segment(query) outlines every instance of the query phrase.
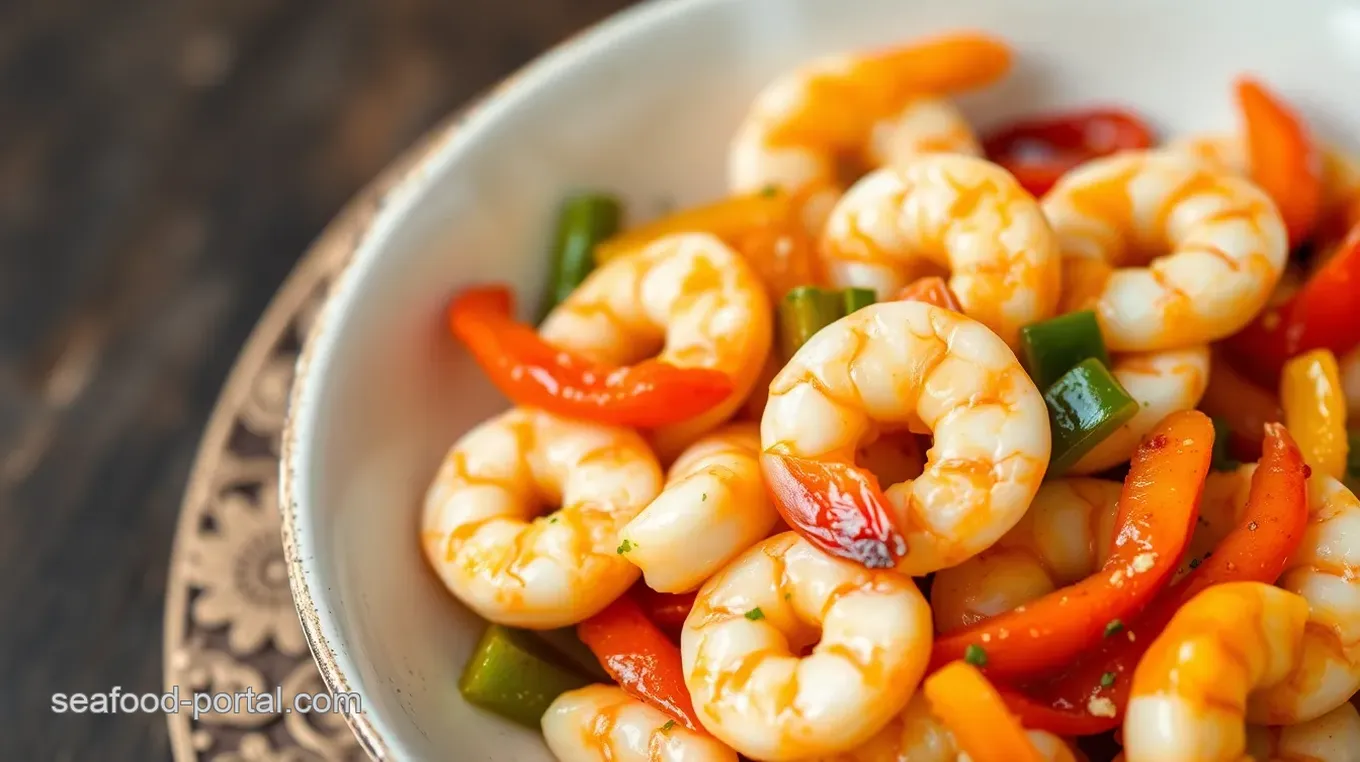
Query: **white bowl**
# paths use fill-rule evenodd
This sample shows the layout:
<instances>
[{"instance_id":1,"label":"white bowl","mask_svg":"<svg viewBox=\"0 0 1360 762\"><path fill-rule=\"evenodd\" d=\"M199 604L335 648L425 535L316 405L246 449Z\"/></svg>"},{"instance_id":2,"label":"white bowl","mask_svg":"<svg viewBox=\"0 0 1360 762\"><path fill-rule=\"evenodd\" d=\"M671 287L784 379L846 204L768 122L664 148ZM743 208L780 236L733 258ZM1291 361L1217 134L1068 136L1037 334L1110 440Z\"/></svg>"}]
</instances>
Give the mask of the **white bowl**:
<instances>
[{"instance_id":1,"label":"white bowl","mask_svg":"<svg viewBox=\"0 0 1360 762\"><path fill-rule=\"evenodd\" d=\"M444 130L384 196L376 214L358 223L352 259L307 346L293 399L282 483L286 544L295 599L312 649L330 689L360 693L363 711L347 718L374 758L398 760L550 760L539 736L465 705L455 684L482 624L450 596L426 567L417 543L417 506L443 452L461 433L506 405L445 333L442 311L452 291L479 281L507 281L516 286L526 318L544 284L550 221L561 195L583 185L620 191L635 214L650 215L664 202L691 204L722 194L726 145L751 98L770 78L818 54L885 45L962 27L992 30L1015 45L1019 65L1004 84L960 101L980 129L1015 116L1097 103L1133 105L1167 132L1234 128L1230 82L1240 71L1254 71L1303 109L1322 136L1335 140L1342 126L1360 127L1354 83L1360 79L1360 5L1342 0L1028 0L671 0L639 6L552 51L500 88L465 120Z\"/></svg>"}]
</instances>

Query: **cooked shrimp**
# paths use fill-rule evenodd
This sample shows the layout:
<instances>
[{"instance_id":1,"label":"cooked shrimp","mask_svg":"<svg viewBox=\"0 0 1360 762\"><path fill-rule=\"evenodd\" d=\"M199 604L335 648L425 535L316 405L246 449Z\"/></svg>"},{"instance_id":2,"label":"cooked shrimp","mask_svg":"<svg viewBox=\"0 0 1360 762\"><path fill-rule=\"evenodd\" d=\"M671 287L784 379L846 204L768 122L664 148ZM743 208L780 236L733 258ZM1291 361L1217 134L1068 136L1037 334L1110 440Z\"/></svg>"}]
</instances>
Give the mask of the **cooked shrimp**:
<instances>
[{"instance_id":1,"label":"cooked shrimp","mask_svg":"<svg viewBox=\"0 0 1360 762\"><path fill-rule=\"evenodd\" d=\"M708 435L687 449L671 467L666 486L653 502L621 530L621 536L630 549L625 557L642 569L648 586L657 591L677 593L692 590L742 551L769 534L778 517L767 496L759 467L759 430L755 423L732 424Z\"/></svg>"},{"instance_id":2,"label":"cooked shrimp","mask_svg":"<svg viewBox=\"0 0 1360 762\"><path fill-rule=\"evenodd\" d=\"M422 518L422 544L427 558L448 590L489 622L547 630L573 624L595 614L627 590L639 576L638 570L618 553L618 530L649 503L661 490L662 474L655 455L638 434L630 430L559 418L538 410L517 407L475 427L452 447L427 493ZM562 506L549 515L534 517L545 503Z\"/></svg>"},{"instance_id":3,"label":"cooked shrimp","mask_svg":"<svg viewBox=\"0 0 1360 762\"><path fill-rule=\"evenodd\" d=\"M1152 151L1131 151L1092 161L1065 175L1043 199L1043 209L1058 238L1064 260L1064 310L1094 308L1107 344L1114 351L1150 351L1195 346L1227 336L1243 328L1265 304L1282 274L1288 253L1284 225L1274 203L1257 187L1241 177L1180 154Z\"/></svg>"},{"instance_id":4,"label":"cooked shrimp","mask_svg":"<svg viewBox=\"0 0 1360 762\"><path fill-rule=\"evenodd\" d=\"M546 743L559 762L737 762L737 753L709 736L694 732L673 721L663 712L633 698L618 687L599 684L563 693L550 705L542 720L542 729Z\"/></svg>"},{"instance_id":5,"label":"cooked shrimp","mask_svg":"<svg viewBox=\"0 0 1360 762\"><path fill-rule=\"evenodd\" d=\"M1122 484L1116 481L1091 478L1061 478L1043 483L1020 522L988 549L958 565L937 571L931 587L931 603L937 632L944 633L1008 611L1093 574L1102 565L1111 551Z\"/></svg>"},{"instance_id":6,"label":"cooked shrimp","mask_svg":"<svg viewBox=\"0 0 1360 762\"><path fill-rule=\"evenodd\" d=\"M868 741L856 748L844 753L824 758L818 758L814 762L968 762L971 757L958 749L953 734L931 713L928 701L920 693L913 695L906 708ZM1044 759L1050 762L1077 762L1078 758L1067 743L1057 736L1044 731L1027 730L1026 734Z\"/></svg>"},{"instance_id":7,"label":"cooked shrimp","mask_svg":"<svg viewBox=\"0 0 1360 762\"><path fill-rule=\"evenodd\" d=\"M935 435L922 476L894 484L884 490L894 513L893 519L909 549L896 568L902 573L920 575L959 563L991 545L1019 521L1039 488L1051 454L1048 415L1042 397L1009 348L987 327L963 315L919 302L886 302L863 308L820 331L800 349L775 379L760 429L763 448L814 460L852 462L857 445L880 431L905 428Z\"/></svg>"},{"instance_id":8,"label":"cooked shrimp","mask_svg":"<svg viewBox=\"0 0 1360 762\"><path fill-rule=\"evenodd\" d=\"M958 151L978 155L982 152L964 117L941 95L982 87L1001 78L1009 70L1010 52L998 41L975 35L957 35L867 56L833 56L816 61L774 81L758 95L731 145L728 162L730 188L737 193L755 192L770 186L804 196L808 229L816 233L840 191L839 165L846 157L875 167L924 151Z\"/></svg>"},{"instance_id":9,"label":"cooked shrimp","mask_svg":"<svg viewBox=\"0 0 1360 762\"><path fill-rule=\"evenodd\" d=\"M699 720L708 731L744 755L765 760L791 760L842 752L863 743L903 709L922 677L931 647L930 608L912 580L891 570L873 571L825 554L791 532L786 531L753 547L702 586L682 633L681 648L685 677ZM811 654L800 658L797 654L815 641Z\"/></svg>"},{"instance_id":10,"label":"cooked shrimp","mask_svg":"<svg viewBox=\"0 0 1360 762\"><path fill-rule=\"evenodd\" d=\"M1322 147L1322 182L1323 190L1321 219L1337 219L1339 229L1343 230L1360 221L1360 168L1360 161L1336 147ZM1167 144L1167 150L1182 153L1246 177L1251 173L1246 146L1239 137L1225 134L1207 134L1185 137Z\"/></svg>"},{"instance_id":11,"label":"cooked shrimp","mask_svg":"<svg viewBox=\"0 0 1360 762\"><path fill-rule=\"evenodd\" d=\"M1344 703L1339 707L1320 717L1305 723L1280 727L1251 726L1248 730L1248 751L1253 759L1265 762L1357 762L1360 758L1360 714L1351 703Z\"/></svg>"},{"instance_id":12,"label":"cooked shrimp","mask_svg":"<svg viewBox=\"0 0 1360 762\"><path fill-rule=\"evenodd\" d=\"M1297 661L1309 607L1301 597L1276 587L1254 582L1233 582L1207 588L1184 605L1148 649L1135 669L1123 730L1127 762L1199 762L1241 760L1246 749L1245 711L1249 692L1280 682Z\"/></svg>"},{"instance_id":13,"label":"cooked shrimp","mask_svg":"<svg viewBox=\"0 0 1360 762\"><path fill-rule=\"evenodd\" d=\"M638 361L662 346L658 359L677 366L711 368L728 373L735 389L726 401L690 421L652 431L650 440L666 460L732 415L749 394L766 361L772 339L772 309L760 279L745 260L711 234L682 234L660 239L637 254L612 260L593 272L544 322L539 333L550 343L597 361L620 365Z\"/></svg>"},{"instance_id":14,"label":"cooked shrimp","mask_svg":"<svg viewBox=\"0 0 1360 762\"><path fill-rule=\"evenodd\" d=\"M1272 725L1287 725L1316 719L1348 701L1360 688L1360 501L1339 481L1315 472L1309 480L1309 520L1303 538L1287 563L1278 585L1303 597L1309 604L1309 617L1299 661L1283 681L1252 696L1248 717L1254 722Z\"/></svg>"},{"instance_id":15,"label":"cooked shrimp","mask_svg":"<svg viewBox=\"0 0 1360 762\"><path fill-rule=\"evenodd\" d=\"M881 299L889 298L915 276L931 267L950 270L949 285L966 314L986 325L1014 347L1021 326L1053 315L1059 300L1061 264L1057 242L1038 204L1007 171L982 159L956 154L938 154L871 172L851 187L833 209L822 238L823 266L834 285L872 287Z\"/></svg>"},{"instance_id":16,"label":"cooked shrimp","mask_svg":"<svg viewBox=\"0 0 1360 762\"><path fill-rule=\"evenodd\" d=\"M1177 411L1194 409L1203 397L1209 378L1210 354L1207 346L1203 345L1184 349L1142 353L1117 354L1112 359L1112 373L1134 400L1140 403L1137 414L1079 460L1067 473L1075 475L1098 473L1130 459L1141 440L1166 416Z\"/></svg>"}]
</instances>

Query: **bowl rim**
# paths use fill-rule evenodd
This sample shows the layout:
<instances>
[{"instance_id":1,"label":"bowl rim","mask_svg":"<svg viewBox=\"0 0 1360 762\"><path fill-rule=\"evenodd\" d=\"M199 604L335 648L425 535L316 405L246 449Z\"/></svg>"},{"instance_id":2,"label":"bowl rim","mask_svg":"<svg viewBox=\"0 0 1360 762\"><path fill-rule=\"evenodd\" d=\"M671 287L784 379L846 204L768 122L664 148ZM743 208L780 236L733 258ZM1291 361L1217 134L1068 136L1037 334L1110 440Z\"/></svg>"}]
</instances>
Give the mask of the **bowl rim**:
<instances>
[{"instance_id":1,"label":"bowl rim","mask_svg":"<svg viewBox=\"0 0 1360 762\"><path fill-rule=\"evenodd\" d=\"M405 217L413 204L432 183L435 173L426 171L465 150L464 134L489 128L510 103L535 91L566 64L662 24L671 18L734 0L645 0L587 26L547 49L426 133L357 194L325 228L299 261L306 261L335 246L344 250L326 255L340 261L323 304L309 328L297 360L281 441L278 487L281 532L292 599L310 651L327 690L334 694L354 691L322 624L320 609L312 593L299 542L302 535L301 507L295 495L300 453L307 447L300 436L315 394L310 372L321 354L328 352L337 337L329 330L339 304L353 300L365 271L376 255L375 233ZM366 753L375 761L393 760L393 745L381 727L366 713L356 712L344 701L340 713Z\"/></svg>"}]
</instances>

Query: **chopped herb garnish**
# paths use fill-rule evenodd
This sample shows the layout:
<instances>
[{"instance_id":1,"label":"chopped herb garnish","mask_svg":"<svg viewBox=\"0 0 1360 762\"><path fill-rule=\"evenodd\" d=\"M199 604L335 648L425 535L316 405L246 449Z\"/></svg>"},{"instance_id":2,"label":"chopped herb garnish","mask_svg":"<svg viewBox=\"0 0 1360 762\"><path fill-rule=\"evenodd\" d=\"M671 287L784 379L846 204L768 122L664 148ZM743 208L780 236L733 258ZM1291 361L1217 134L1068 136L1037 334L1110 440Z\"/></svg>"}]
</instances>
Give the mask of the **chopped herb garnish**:
<instances>
[{"instance_id":1,"label":"chopped herb garnish","mask_svg":"<svg viewBox=\"0 0 1360 762\"><path fill-rule=\"evenodd\" d=\"M1104 633L1104 637L1110 637L1120 632L1124 629L1123 623L1118 619L1113 619L1105 625Z\"/></svg>"},{"instance_id":2,"label":"chopped herb garnish","mask_svg":"<svg viewBox=\"0 0 1360 762\"><path fill-rule=\"evenodd\" d=\"M984 667L987 663L987 655L985 651L982 647L975 644L969 644L965 651L965 660L968 664L979 667Z\"/></svg>"},{"instance_id":3,"label":"chopped herb garnish","mask_svg":"<svg viewBox=\"0 0 1360 762\"><path fill-rule=\"evenodd\" d=\"M784 595L784 600L789 601L791 598L791 593L786 592Z\"/></svg>"},{"instance_id":4,"label":"chopped herb garnish","mask_svg":"<svg viewBox=\"0 0 1360 762\"><path fill-rule=\"evenodd\" d=\"M661 728L662 733L668 732L675 727L676 723L675 720L668 720Z\"/></svg>"},{"instance_id":5,"label":"chopped herb garnish","mask_svg":"<svg viewBox=\"0 0 1360 762\"><path fill-rule=\"evenodd\" d=\"M1202 562L1200 558L1194 558L1189 561L1189 568L1192 569L1198 568Z\"/></svg>"},{"instance_id":6,"label":"chopped herb garnish","mask_svg":"<svg viewBox=\"0 0 1360 762\"><path fill-rule=\"evenodd\" d=\"M559 517L554 515L549 520L549 524L554 524L558 523L559 519Z\"/></svg>"},{"instance_id":7,"label":"chopped herb garnish","mask_svg":"<svg viewBox=\"0 0 1360 762\"><path fill-rule=\"evenodd\" d=\"M705 502L707 499L707 495L706 493L702 493L701 498L701 502Z\"/></svg>"},{"instance_id":8,"label":"chopped herb garnish","mask_svg":"<svg viewBox=\"0 0 1360 762\"><path fill-rule=\"evenodd\" d=\"M616 552L621 555L630 551L634 548L634 544L627 539L624 539L618 547Z\"/></svg>"},{"instance_id":9,"label":"chopped herb garnish","mask_svg":"<svg viewBox=\"0 0 1360 762\"><path fill-rule=\"evenodd\" d=\"M778 187L773 184L767 184L761 189L760 194L765 197L775 197L778 193Z\"/></svg>"},{"instance_id":10,"label":"chopped herb garnish","mask_svg":"<svg viewBox=\"0 0 1360 762\"><path fill-rule=\"evenodd\" d=\"M1110 687L1114 684L1116 677L1115 673L1111 672L1105 672L1100 679L1100 683L1102 687Z\"/></svg>"},{"instance_id":11,"label":"chopped herb garnish","mask_svg":"<svg viewBox=\"0 0 1360 762\"><path fill-rule=\"evenodd\" d=\"M758 607L757 607L745 613L745 618L752 621L756 621L764 619L763 611Z\"/></svg>"}]
</instances>

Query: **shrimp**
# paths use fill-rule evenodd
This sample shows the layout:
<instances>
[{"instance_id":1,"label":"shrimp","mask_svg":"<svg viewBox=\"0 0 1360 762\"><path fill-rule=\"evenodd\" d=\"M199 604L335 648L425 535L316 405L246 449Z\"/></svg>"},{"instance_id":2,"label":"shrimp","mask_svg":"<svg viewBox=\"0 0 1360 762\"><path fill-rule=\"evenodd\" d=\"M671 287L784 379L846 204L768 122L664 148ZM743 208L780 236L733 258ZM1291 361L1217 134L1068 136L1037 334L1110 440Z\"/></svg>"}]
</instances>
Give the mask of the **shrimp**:
<instances>
[{"instance_id":1,"label":"shrimp","mask_svg":"<svg viewBox=\"0 0 1360 762\"><path fill-rule=\"evenodd\" d=\"M1335 146L1322 146L1322 220L1333 220L1337 231L1343 232L1360 221L1360 161ZM1166 150L1184 154L1244 177L1250 177L1250 164L1245 143L1239 137L1227 134L1206 134L1186 137L1173 141L1166 146Z\"/></svg>"},{"instance_id":2,"label":"shrimp","mask_svg":"<svg viewBox=\"0 0 1360 762\"><path fill-rule=\"evenodd\" d=\"M840 165L847 157L872 166L887 164L924 151L957 151L981 156L981 149L965 118L941 95L978 88L1000 79L1010 68L1010 52L1001 42L977 35L955 35L866 56L833 56L816 61L776 80L759 93L735 136L728 157L729 184L734 193L751 193L772 186L803 197L806 226L815 234L840 192Z\"/></svg>"},{"instance_id":3,"label":"shrimp","mask_svg":"<svg viewBox=\"0 0 1360 762\"><path fill-rule=\"evenodd\" d=\"M1309 604L1309 617L1299 661L1283 681L1252 696L1248 716L1254 722L1272 725L1288 725L1313 720L1347 702L1360 688L1360 500L1338 480L1315 472L1309 480L1309 521L1300 544L1292 554L1277 585L1303 597Z\"/></svg>"},{"instance_id":4,"label":"shrimp","mask_svg":"<svg viewBox=\"0 0 1360 762\"><path fill-rule=\"evenodd\" d=\"M691 731L675 722L661 711L633 698L616 686L597 684L561 694L549 707L542 719L542 730L547 745L559 762L738 762L734 751L709 736Z\"/></svg>"},{"instance_id":5,"label":"shrimp","mask_svg":"<svg viewBox=\"0 0 1360 762\"><path fill-rule=\"evenodd\" d=\"M1280 727L1252 726L1248 728L1248 750L1253 759L1265 762L1357 762L1360 758L1360 714L1351 703L1345 703L1321 717L1304 723Z\"/></svg>"},{"instance_id":6,"label":"shrimp","mask_svg":"<svg viewBox=\"0 0 1360 762\"><path fill-rule=\"evenodd\" d=\"M1123 728L1126 762L1197 762L1241 760L1246 749L1245 711L1249 693L1282 681L1298 659L1308 613L1308 603L1299 596L1276 587L1256 582L1232 582L1210 587L1194 597L1178 611L1139 662L1135 670Z\"/></svg>"},{"instance_id":7,"label":"shrimp","mask_svg":"<svg viewBox=\"0 0 1360 762\"><path fill-rule=\"evenodd\" d=\"M1252 183L1234 174L1172 152L1129 151L1088 162L1065 175L1044 197L1042 207L1060 243L1066 289L1062 310L1095 309L1108 348L1118 352L1167 350L1203 344L1235 333L1253 319L1280 280L1287 257L1287 240L1281 216L1271 199Z\"/></svg>"},{"instance_id":8,"label":"shrimp","mask_svg":"<svg viewBox=\"0 0 1360 762\"><path fill-rule=\"evenodd\" d=\"M931 713L928 701L920 693L913 695L906 708L878 733L862 745L845 753L825 758L819 758L814 762L968 762L971 757L958 749L953 734ZM1026 734L1044 759L1050 762L1077 762L1078 758L1067 743L1054 734L1037 730L1027 730Z\"/></svg>"},{"instance_id":9,"label":"shrimp","mask_svg":"<svg viewBox=\"0 0 1360 762\"><path fill-rule=\"evenodd\" d=\"M548 629L574 624L595 614L626 591L638 579L639 571L617 552L619 529L661 492L662 474L655 455L636 431L560 418L539 410L516 407L473 428L452 447L426 495L421 524L422 545L428 561L449 590L484 619L509 626ZM561 507L549 515L532 518L544 503L559 503Z\"/></svg>"},{"instance_id":10,"label":"shrimp","mask_svg":"<svg viewBox=\"0 0 1360 762\"><path fill-rule=\"evenodd\" d=\"M1009 172L984 160L958 154L936 154L871 172L850 188L833 209L822 237L822 259L827 275L835 285L873 288L881 299L892 298L912 277L941 266L950 271L949 285L966 314L995 331L1012 347L1022 326L1054 315L1060 295L1061 259L1056 239L1039 205Z\"/></svg>"},{"instance_id":11,"label":"shrimp","mask_svg":"<svg viewBox=\"0 0 1360 762\"><path fill-rule=\"evenodd\" d=\"M744 755L764 760L791 760L843 752L868 740L904 708L921 679L931 648L930 608L912 580L890 570L873 571L827 555L793 533L785 532L755 545L701 587L680 639L683 667L698 719L708 731ZM817 643L808 656L797 656L811 643Z\"/></svg>"},{"instance_id":12,"label":"shrimp","mask_svg":"<svg viewBox=\"0 0 1360 762\"><path fill-rule=\"evenodd\" d=\"M1043 483L1020 522L988 549L958 565L938 571L931 585L931 603L937 632L944 633L1008 611L1093 574L1100 568L1111 551L1122 484L1116 481L1091 478L1062 478Z\"/></svg>"},{"instance_id":13,"label":"shrimp","mask_svg":"<svg viewBox=\"0 0 1360 762\"><path fill-rule=\"evenodd\" d=\"M684 452L671 468L666 485L661 494L622 530L623 544L630 548L626 558L642 569L648 586L657 591L676 593L693 590L725 564L760 539L767 537L778 517L765 492L759 466L759 430L755 423L731 424L703 438Z\"/></svg>"},{"instance_id":14,"label":"shrimp","mask_svg":"<svg viewBox=\"0 0 1360 762\"><path fill-rule=\"evenodd\" d=\"M1130 459L1142 439L1166 416L1174 412L1196 408L1205 392L1209 378L1210 354L1207 346L1202 345L1183 349L1144 353L1117 354L1113 357L1111 371L1130 396L1140 404L1135 416L1101 442L1069 469L1068 473L1078 475L1098 473Z\"/></svg>"},{"instance_id":15,"label":"shrimp","mask_svg":"<svg viewBox=\"0 0 1360 762\"><path fill-rule=\"evenodd\" d=\"M710 368L727 372L735 387L728 399L694 419L650 432L651 443L666 460L732 415L749 395L766 361L772 342L772 310L763 283L744 258L709 234L681 234L661 238L634 255L611 260L591 274L567 299L549 314L539 332L551 344L601 362L622 366L639 360L665 342L658 359L677 366Z\"/></svg>"},{"instance_id":16,"label":"shrimp","mask_svg":"<svg viewBox=\"0 0 1360 762\"><path fill-rule=\"evenodd\" d=\"M1039 488L1050 457L1050 429L1043 398L1010 349L991 330L966 316L920 302L885 302L865 307L820 331L804 344L771 384L770 399L760 425L763 449L826 462L851 463L857 444L883 430L933 431L934 438L922 476L890 485L884 492L909 551L896 566L900 573L921 575L960 563L994 543L1019 521Z\"/></svg>"}]
</instances>

